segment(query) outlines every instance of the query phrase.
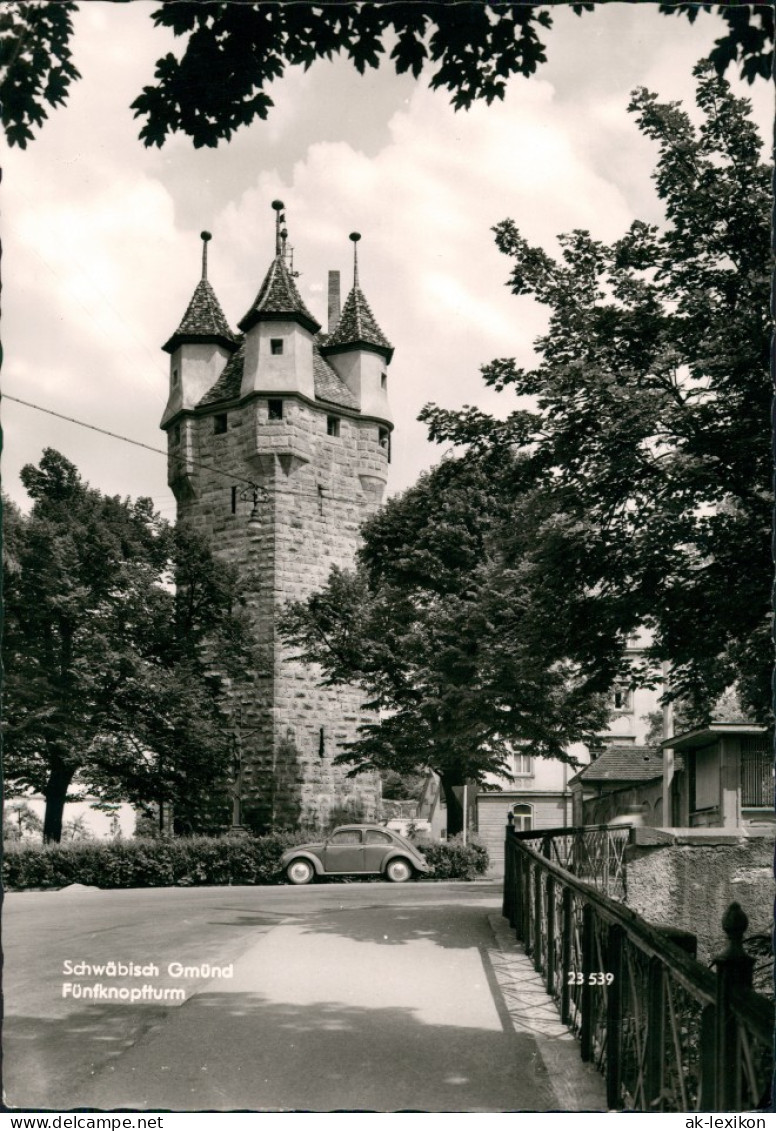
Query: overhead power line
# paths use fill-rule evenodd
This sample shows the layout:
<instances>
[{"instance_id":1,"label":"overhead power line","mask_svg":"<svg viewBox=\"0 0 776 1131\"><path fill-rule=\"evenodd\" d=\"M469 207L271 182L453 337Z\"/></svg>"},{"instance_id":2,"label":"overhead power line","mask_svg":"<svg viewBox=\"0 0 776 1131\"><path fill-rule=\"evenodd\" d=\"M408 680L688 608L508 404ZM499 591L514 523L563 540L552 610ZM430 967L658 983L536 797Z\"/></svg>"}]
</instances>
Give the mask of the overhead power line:
<instances>
[{"instance_id":1,"label":"overhead power line","mask_svg":"<svg viewBox=\"0 0 776 1131\"><path fill-rule=\"evenodd\" d=\"M62 420L165 457L169 456L168 452L87 422L66 415L11 395L4 392L1 399L5 399ZM189 457L181 457L180 461L194 467L213 472L235 482L243 484L255 491L260 490L267 494L274 493L250 480L212 465L208 465ZM355 497L334 494L327 489L321 487L318 492L285 490L283 494L308 497L321 496L321 492L329 500L348 502L356 502Z\"/></svg>"},{"instance_id":2,"label":"overhead power line","mask_svg":"<svg viewBox=\"0 0 776 1131\"><path fill-rule=\"evenodd\" d=\"M97 426L7 394L3 394L4 399L29 407L35 410L87 429L144 449L167 458L169 452ZM251 487L256 487L255 483L232 473L191 459L186 459L187 463L216 473Z\"/></svg>"}]
</instances>

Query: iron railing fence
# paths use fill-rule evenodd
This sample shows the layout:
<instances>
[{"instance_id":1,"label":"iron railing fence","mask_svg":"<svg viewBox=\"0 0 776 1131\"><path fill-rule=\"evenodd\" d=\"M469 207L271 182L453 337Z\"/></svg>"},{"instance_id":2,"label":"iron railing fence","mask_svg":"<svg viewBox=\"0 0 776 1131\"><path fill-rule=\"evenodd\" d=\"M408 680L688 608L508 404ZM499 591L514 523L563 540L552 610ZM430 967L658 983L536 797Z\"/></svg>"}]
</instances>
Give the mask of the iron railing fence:
<instances>
[{"instance_id":1,"label":"iron railing fence","mask_svg":"<svg viewBox=\"0 0 776 1131\"><path fill-rule=\"evenodd\" d=\"M605 894L624 902L627 894L627 875L625 852L630 836L630 825L612 826L603 824L598 825L519 831L515 830L513 835L521 841L530 842L539 842L541 853L548 859L592 885Z\"/></svg>"},{"instance_id":2,"label":"iron railing fence","mask_svg":"<svg viewBox=\"0 0 776 1131\"><path fill-rule=\"evenodd\" d=\"M750 990L752 962L742 948L747 916L733 903L722 924L729 941L727 951L715 961L716 972L706 968L641 917L540 852L527 839L507 828L503 911L545 981L546 991L557 1003L563 1021L579 1039L582 1059L595 1064L605 1077L608 1107L619 1110L700 1112L769 1109L769 1089L773 1066L774 1003Z\"/></svg>"}]
</instances>

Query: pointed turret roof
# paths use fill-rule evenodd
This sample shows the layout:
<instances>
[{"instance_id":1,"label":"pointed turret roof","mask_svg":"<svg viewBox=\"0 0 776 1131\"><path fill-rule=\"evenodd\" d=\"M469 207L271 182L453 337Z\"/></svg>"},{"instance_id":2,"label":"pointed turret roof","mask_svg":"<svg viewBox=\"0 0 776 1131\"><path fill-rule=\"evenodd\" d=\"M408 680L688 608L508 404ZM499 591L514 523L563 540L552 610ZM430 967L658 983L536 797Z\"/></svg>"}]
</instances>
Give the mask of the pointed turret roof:
<instances>
[{"instance_id":1,"label":"pointed turret roof","mask_svg":"<svg viewBox=\"0 0 776 1131\"><path fill-rule=\"evenodd\" d=\"M275 321L284 320L297 321L315 335L321 328L319 323L304 304L295 282L294 272L288 265L286 255L286 244L287 232L282 226L284 219L282 201L275 200L272 205L276 213L275 257L263 281L256 298L249 310L238 324L241 331L247 332L261 319Z\"/></svg>"},{"instance_id":2,"label":"pointed turret roof","mask_svg":"<svg viewBox=\"0 0 776 1131\"><path fill-rule=\"evenodd\" d=\"M183 343L215 342L233 351L236 347L235 336L230 329L219 302L207 278L207 243L211 238L210 233L204 231L201 235L203 242L202 277L195 290L180 324L175 332L162 348L168 353L172 353Z\"/></svg>"},{"instance_id":3,"label":"pointed turret roof","mask_svg":"<svg viewBox=\"0 0 776 1131\"><path fill-rule=\"evenodd\" d=\"M306 307L299 293L292 275L281 253L275 257L265 277L257 296L249 310L238 324L240 329L246 332L261 319L298 321L312 333L316 333L320 328L320 324Z\"/></svg>"},{"instance_id":4,"label":"pointed turret roof","mask_svg":"<svg viewBox=\"0 0 776 1131\"><path fill-rule=\"evenodd\" d=\"M389 363L393 354L393 348L381 330L359 285L357 250L357 242L361 239L359 233L351 233L350 239L354 242L354 284L344 304L341 315L337 324L322 346L322 351L326 354L348 349L367 348L383 355Z\"/></svg>"}]
</instances>

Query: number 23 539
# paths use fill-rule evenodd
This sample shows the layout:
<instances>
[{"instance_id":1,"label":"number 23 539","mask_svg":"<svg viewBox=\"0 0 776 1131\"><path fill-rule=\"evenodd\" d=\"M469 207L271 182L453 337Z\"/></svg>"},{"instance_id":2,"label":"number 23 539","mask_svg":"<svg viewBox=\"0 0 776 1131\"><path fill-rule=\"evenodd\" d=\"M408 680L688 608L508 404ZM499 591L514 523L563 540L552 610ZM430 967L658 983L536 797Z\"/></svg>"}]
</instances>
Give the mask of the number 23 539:
<instances>
[{"instance_id":1,"label":"number 23 539","mask_svg":"<svg viewBox=\"0 0 776 1131\"><path fill-rule=\"evenodd\" d=\"M572 971L568 971L568 983L571 985L582 985L586 984L596 986L611 985L614 980L614 974L607 972L591 972L585 976L584 972Z\"/></svg>"}]
</instances>

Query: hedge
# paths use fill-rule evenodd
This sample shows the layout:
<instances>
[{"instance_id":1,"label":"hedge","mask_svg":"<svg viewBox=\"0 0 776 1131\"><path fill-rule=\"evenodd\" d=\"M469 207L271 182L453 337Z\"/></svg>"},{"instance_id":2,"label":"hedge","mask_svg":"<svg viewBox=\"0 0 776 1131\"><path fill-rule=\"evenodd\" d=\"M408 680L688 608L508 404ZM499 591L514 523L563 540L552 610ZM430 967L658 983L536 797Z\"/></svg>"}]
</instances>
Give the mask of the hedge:
<instances>
[{"instance_id":1,"label":"hedge","mask_svg":"<svg viewBox=\"0 0 776 1131\"><path fill-rule=\"evenodd\" d=\"M5 890L56 889L75 883L106 889L175 886L267 885L284 882L279 866L281 854L300 839L286 832L261 837L223 838L198 837L171 839L142 839L77 842L65 845L7 844L3 854L2 876ZM434 878L470 880L487 869L487 852L481 845L452 842L419 845L429 863L435 866Z\"/></svg>"},{"instance_id":2,"label":"hedge","mask_svg":"<svg viewBox=\"0 0 776 1131\"><path fill-rule=\"evenodd\" d=\"M270 884L280 882L279 862L282 852L295 841L288 833L261 837L225 838L198 837L170 839L143 839L79 842L63 845L5 847L3 863L3 882L6 890L43 889L59 888L75 883L104 888L115 888L247 884Z\"/></svg>"},{"instance_id":3,"label":"hedge","mask_svg":"<svg viewBox=\"0 0 776 1131\"><path fill-rule=\"evenodd\" d=\"M434 867L434 879L451 879L472 880L486 873L489 863L487 848L476 839L470 839L465 846L459 836L444 842L431 842L418 845L429 864Z\"/></svg>"}]
</instances>

